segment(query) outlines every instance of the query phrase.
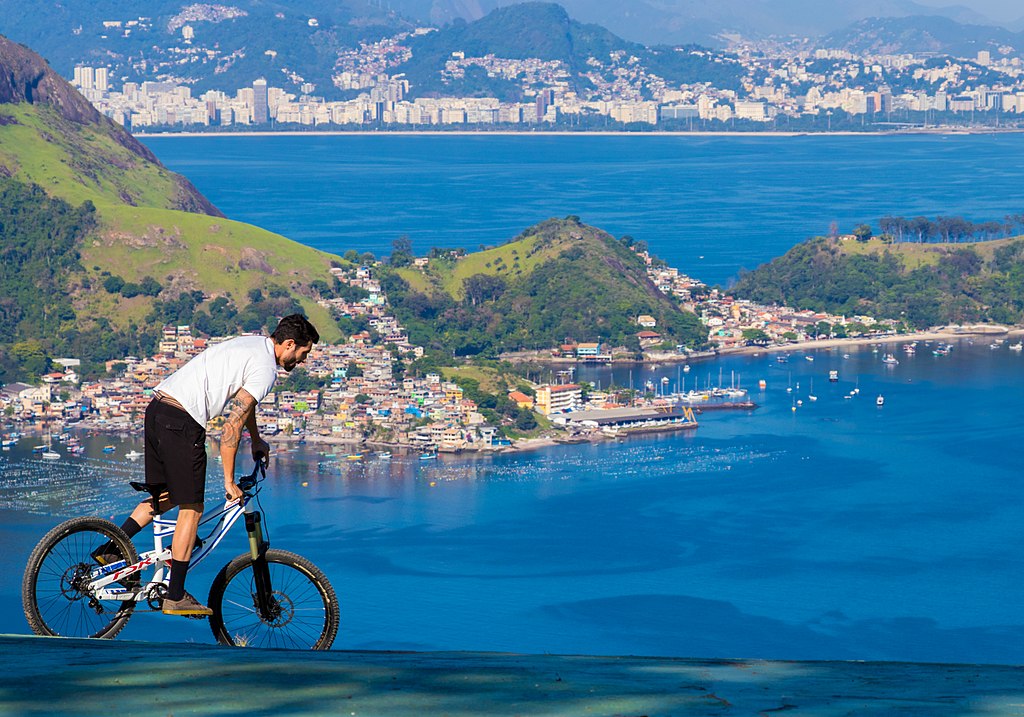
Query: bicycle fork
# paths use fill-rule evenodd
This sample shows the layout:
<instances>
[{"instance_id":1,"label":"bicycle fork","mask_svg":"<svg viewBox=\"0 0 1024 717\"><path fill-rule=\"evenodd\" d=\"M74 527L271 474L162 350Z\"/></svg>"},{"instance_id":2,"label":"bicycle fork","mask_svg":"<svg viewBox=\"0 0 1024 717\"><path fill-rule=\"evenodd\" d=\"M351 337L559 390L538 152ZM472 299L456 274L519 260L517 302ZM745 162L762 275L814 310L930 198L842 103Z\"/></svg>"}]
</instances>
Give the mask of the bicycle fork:
<instances>
[{"instance_id":1,"label":"bicycle fork","mask_svg":"<svg viewBox=\"0 0 1024 717\"><path fill-rule=\"evenodd\" d=\"M261 523L261 515L259 511L245 512L245 525L249 542L255 589L255 606L261 619L272 622L277 616L278 604L273 595L269 566L266 557L266 552L269 548L269 542L265 541L263 537Z\"/></svg>"}]
</instances>

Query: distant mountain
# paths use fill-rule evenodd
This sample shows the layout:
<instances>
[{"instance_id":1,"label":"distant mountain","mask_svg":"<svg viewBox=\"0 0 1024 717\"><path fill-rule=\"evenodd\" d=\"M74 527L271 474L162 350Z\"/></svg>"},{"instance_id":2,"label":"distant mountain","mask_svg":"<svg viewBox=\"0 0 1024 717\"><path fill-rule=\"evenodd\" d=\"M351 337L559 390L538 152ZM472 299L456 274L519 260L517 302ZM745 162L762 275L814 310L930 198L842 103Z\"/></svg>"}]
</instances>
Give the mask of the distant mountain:
<instances>
[{"instance_id":1,"label":"distant mountain","mask_svg":"<svg viewBox=\"0 0 1024 717\"><path fill-rule=\"evenodd\" d=\"M963 6L936 8L908 0L718 0L712 3L701 0L560 0L560 4L575 18L582 22L600 24L623 38L649 45L694 43L710 46L720 45L722 33L736 33L755 39L774 35L821 36L867 17L902 17L914 15L938 15L964 23L987 24L987 18ZM506 7L516 2L508 0L390 0L390 7L410 17L442 25L457 18L471 21L479 19L497 7Z\"/></svg>"},{"instance_id":2,"label":"distant mountain","mask_svg":"<svg viewBox=\"0 0 1024 717\"><path fill-rule=\"evenodd\" d=\"M914 16L902 18L870 18L859 21L820 40L818 44L822 47L844 49L859 54L871 53L875 54L932 53L972 58L981 50L991 51L993 58L1003 55L998 48L1013 48L1019 50L1024 48L1024 34L1012 32L1000 27L961 24L947 18L931 16Z\"/></svg>"},{"instance_id":3,"label":"distant mountain","mask_svg":"<svg viewBox=\"0 0 1024 717\"><path fill-rule=\"evenodd\" d=\"M216 5L175 0L0 0L1 29L9 38L34 48L64 77L70 77L76 63L111 67L111 82L169 79L192 85L197 93L211 88L228 90L250 85L257 77L265 77L271 84L297 91L303 83L314 83L317 93L333 93L331 78L340 49L357 47L362 40L375 41L413 26L394 12L383 10L378 0L305 0L301 3L289 3L282 0L223 0ZM186 24L193 32L191 40L184 37Z\"/></svg>"},{"instance_id":4,"label":"distant mountain","mask_svg":"<svg viewBox=\"0 0 1024 717\"><path fill-rule=\"evenodd\" d=\"M504 99L522 98L521 83L494 79L482 70L454 84L442 76L445 65L455 51L475 59L490 55L503 59L536 59L561 62L570 74L569 83L583 95L594 80L583 75L595 73L611 75L613 63L628 63L630 57L636 57L641 68L673 84L710 82L719 87L737 88L745 72L739 64L725 57L711 57L708 53L681 51L666 47L648 47L619 37L600 25L582 23L572 19L563 7L554 3L531 2L499 7L475 22L456 21L435 32L412 39L409 44L412 58L393 70L405 74L410 81L414 95L486 94ZM612 53L621 53L621 60L613 60Z\"/></svg>"},{"instance_id":5,"label":"distant mountain","mask_svg":"<svg viewBox=\"0 0 1024 717\"><path fill-rule=\"evenodd\" d=\"M81 357L93 371L99 362L151 349L161 323L190 323L232 332L246 326L257 329L280 311L297 307L312 316L328 341L340 337L340 329L316 301L311 284L318 279L329 281L332 257L253 226L226 219L188 180L166 169L149 150L119 126L97 113L91 104L34 53L0 35L0 382L20 375L17 357L33 347L50 355ZM253 299L254 288L267 298Z\"/></svg>"}]
</instances>

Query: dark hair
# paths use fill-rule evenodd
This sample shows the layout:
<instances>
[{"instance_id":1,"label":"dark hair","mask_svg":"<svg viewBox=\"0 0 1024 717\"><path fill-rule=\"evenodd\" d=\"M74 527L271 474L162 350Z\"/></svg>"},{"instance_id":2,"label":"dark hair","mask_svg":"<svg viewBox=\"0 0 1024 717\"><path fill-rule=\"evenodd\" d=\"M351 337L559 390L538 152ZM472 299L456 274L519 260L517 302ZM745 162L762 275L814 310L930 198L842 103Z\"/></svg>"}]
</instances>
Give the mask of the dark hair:
<instances>
[{"instance_id":1,"label":"dark hair","mask_svg":"<svg viewBox=\"0 0 1024 717\"><path fill-rule=\"evenodd\" d=\"M304 346L317 343L320 337L315 327L302 314L292 314L281 319L271 337L276 344L280 344L289 339L294 340L297 345Z\"/></svg>"}]
</instances>

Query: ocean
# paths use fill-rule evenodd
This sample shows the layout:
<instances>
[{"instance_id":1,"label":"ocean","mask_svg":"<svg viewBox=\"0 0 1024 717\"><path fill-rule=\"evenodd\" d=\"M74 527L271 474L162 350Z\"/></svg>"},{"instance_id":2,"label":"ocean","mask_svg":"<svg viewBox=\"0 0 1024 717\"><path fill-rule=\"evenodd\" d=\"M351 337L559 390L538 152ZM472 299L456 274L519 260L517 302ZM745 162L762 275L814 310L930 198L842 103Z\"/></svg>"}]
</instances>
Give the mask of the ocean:
<instances>
[{"instance_id":1,"label":"ocean","mask_svg":"<svg viewBox=\"0 0 1024 717\"><path fill-rule=\"evenodd\" d=\"M785 364L766 354L695 363L687 375L677 366L581 370L580 378L602 383L687 385L739 381L759 406L755 411L704 413L697 430L487 457L444 456L429 464L408 458L350 463L310 446L278 449L264 501L273 545L308 556L328 573L342 602L337 649L497 650L513 652L1011 663L1024 662L1021 571L1024 540L1016 442L1022 433L1023 355L980 339L957 341L949 356L936 356L922 343L913 357L893 346L901 363L887 367L872 347L795 352ZM184 173L226 213L335 252L351 248L385 253L392 234L408 233L417 248L499 242L546 216L575 214L616 234L632 234L687 273L718 283L784 250L825 223L868 220L884 214L963 214L978 220L1015 212L1011 187L1022 171L1016 139L984 136L909 138L535 138L297 137L146 140L168 166ZM0 586L0 632L26 632L18 597L24 556L49 527L64 518L84 513L122 517L137 499L123 484L143 468L122 458L135 439L117 440L114 455L100 451L111 439L95 436L85 457L48 464L27 455L33 440L0 457L0 540L7 568ZM124 638L212 642L205 624L141 613L130 622ZM202 597L217 567L247 548L241 533L190 577L190 590ZM958 167L948 175L937 172L937 156ZM839 168L835 182L812 183ZM557 191L573 186L560 207Z\"/></svg>"}]
</instances>

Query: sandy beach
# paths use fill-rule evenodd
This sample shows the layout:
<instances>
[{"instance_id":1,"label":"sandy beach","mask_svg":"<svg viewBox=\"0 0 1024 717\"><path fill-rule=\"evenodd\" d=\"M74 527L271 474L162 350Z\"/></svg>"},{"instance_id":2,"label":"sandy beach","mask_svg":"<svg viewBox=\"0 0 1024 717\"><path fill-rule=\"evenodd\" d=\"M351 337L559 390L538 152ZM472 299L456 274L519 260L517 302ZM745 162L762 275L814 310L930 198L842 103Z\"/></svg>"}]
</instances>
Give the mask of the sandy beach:
<instances>
[{"instance_id":1,"label":"sandy beach","mask_svg":"<svg viewBox=\"0 0 1024 717\"><path fill-rule=\"evenodd\" d=\"M133 137L145 139L183 137L193 138L226 137L344 136L375 137L398 136L417 136L434 137L457 136L590 137L596 136L629 137L794 137L821 136L829 137L888 136L905 136L909 134L944 135L1010 134L1024 132L1024 129L991 127L985 128L930 127L877 131L694 131L654 130L644 132L603 130L572 131L558 130L440 130L281 130L222 132L217 131L199 132L175 132L133 133Z\"/></svg>"},{"instance_id":2,"label":"sandy beach","mask_svg":"<svg viewBox=\"0 0 1024 717\"><path fill-rule=\"evenodd\" d=\"M954 326L937 328L929 331L876 336L826 339L797 342L782 345L738 347L720 350L719 356L732 355L786 352L810 349L821 349L845 347L856 347L885 343L923 341L951 341L963 338L978 337L1005 337L1024 333L1024 329L998 325L975 325L971 326Z\"/></svg>"}]
</instances>

